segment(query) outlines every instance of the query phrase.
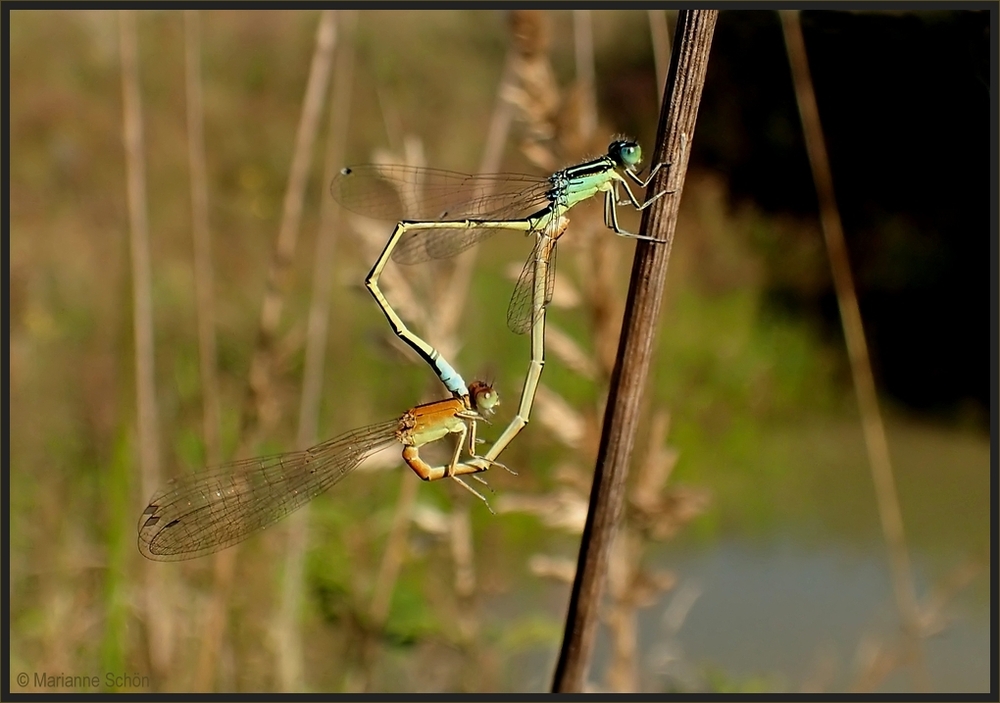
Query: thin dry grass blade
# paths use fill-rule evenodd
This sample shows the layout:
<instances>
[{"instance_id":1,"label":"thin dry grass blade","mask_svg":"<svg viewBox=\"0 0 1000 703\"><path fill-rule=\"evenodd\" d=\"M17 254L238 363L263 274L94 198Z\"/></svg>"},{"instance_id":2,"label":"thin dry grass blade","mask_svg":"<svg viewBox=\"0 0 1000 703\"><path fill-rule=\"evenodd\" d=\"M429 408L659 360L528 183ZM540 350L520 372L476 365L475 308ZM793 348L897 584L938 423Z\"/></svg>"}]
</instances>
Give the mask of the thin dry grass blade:
<instances>
[{"instance_id":1,"label":"thin dry grass blade","mask_svg":"<svg viewBox=\"0 0 1000 703\"><path fill-rule=\"evenodd\" d=\"M931 685L920 633L920 617L902 516L884 426L879 407L873 374L834 190L824 138L797 11L780 11L782 23L808 153L818 197L821 225L826 243L854 382L882 528L887 544L897 609L908 640L908 658L914 662L913 681L917 691L928 691Z\"/></svg>"},{"instance_id":2,"label":"thin dry grass blade","mask_svg":"<svg viewBox=\"0 0 1000 703\"><path fill-rule=\"evenodd\" d=\"M545 555L537 554L529 559L528 566L533 575L543 578L548 578L566 583L572 583L575 573L575 564L572 560L563 558L556 558Z\"/></svg>"},{"instance_id":3,"label":"thin dry grass blade","mask_svg":"<svg viewBox=\"0 0 1000 703\"><path fill-rule=\"evenodd\" d=\"M185 38L185 69L187 105L188 157L191 176L192 227L199 350L199 357L203 402L203 426L207 465L218 465L222 462L219 434L221 410L217 372L217 349L215 325L215 299L211 233L209 225L207 171L205 151L203 101L202 97L200 35L200 16L198 10L184 10Z\"/></svg>"},{"instance_id":4,"label":"thin dry grass blade","mask_svg":"<svg viewBox=\"0 0 1000 703\"><path fill-rule=\"evenodd\" d=\"M586 421L582 414L560 395L541 382L537 389L535 400L539 422L548 429L548 433L568 447L574 449L580 448L586 435Z\"/></svg>"},{"instance_id":5,"label":"thin dry grass blade","mask_svg":"<svg viewBox=\"0 0 1000 703\"><path fill-rule=\"evenodd\" d=\"M560 114L560 90L547 55L549 44L549 25L546 13L538 10L515 10L510 13L509 22L514 54L514 71L516 79L504 88L504 98L518 109L520 117L527 127L527 135L521 147L523 152L541 168L551 171L556 168L557 159L547 144L556 136Z\"/></svg>"},{"instance_id":6,"label":"thin dry grass blade","mask_svg":"<svg viewBox=\"0 0 1000 703\"><path fill-rule=\"evenodd\" d=\"M126 159L126 177L132 280L139 465L141 479L140 488L143 499L153 494L161 482L159 421L156 397L152 298L151 263L147 207L141 91L139 82L138 43L135 12L122 10L119 14L120 57L122 73L124 142ZM173 660L174 642L169 600L173 594L172 579L158 571L154 572L152 563L145 563L145 611L150 662L158 679L167 678Z\"/></svg>"},{"instance_id":7,"label":"thin dry grass blade","mask_svg":"<svg viewBox=\"0 0 1000 703\"><path fill-rule=\"evenodd\" d=\"M584 287L595 343L595 358L598 372L603 380L609 379L613 370L619 337L622 306L622 301L616 293L616 281L621 269L619 265L620 255L620 243L607 235L605 231L589 238L590 244L583 253L587 258L588 274L584 276L585 283Z\"/></svg>"},{"instance_id":8,"label":"thin dry grass blade","mask_svg":"<svg viewBox=\"0 0 1000 703\"><path fill-rule=\"evenodd\" d=\"M650 426L646 459L641 466L631 491L632 504L651 514L659 503L661 493L676 462L677 453L666 445L666 437L669 426L669 412L660 409L655 415Z\"/></svg>"},{"instance_id":9,"label":"thin dry grass blade","mask_svg":"<svg viewBox=\"0 0 1000 703\"><path fill-rule=\"evenodd\" d=\"M500 162L513 116L513 106L503 97L505 89L514 78L514 53L508 50L502 74L479 168L479 173L493 173L499 170ZM457 258L438 308L439 312L435 320L435 327L446 332L457 329L465 304L479 250L479 247L472 247Z\"/></svg>"},{"instance_id":10,"label":"thin dry grass blade","mask_svg":"<svg viewBox=\"0 0 1000 703\"><path fill-rule=\"evenodd\" d=\"M332 199L324 197L322 201L320 226L317 237L313 283L306 336L304 368L296 445L305 448L318 441L318 422L323 386L323 378L333 286L334 253L339 225L339 211ZM298 616L303 589L304 557L308 539L309 505L290 517L287 527L288 533L280 606L276 612L272 632L276 644L278 679L283 691L298 691L304 688L302 644ZM357 20L357 10L337 12L339 37L324 166L323 184L330 183L343 159L353 84L354 46L350 40Z\"/></svg>"},{"instance_id":11,"label":"thin dry grass blade","mask_svg":"<svg viewBox=\"0 0 1000 703\"><path fill-rule=\"evenodd\" d=\"M438 311L438 315L426 315L423 319L438 348L447 359L457 344L453 343L461 318L478 252L474 247L458 257L445 285L438 288L439 294L435 299L420 303L408 282L401 276L391 276L391 289L386 291L397 311L406 319L419 320L425 311ZM388 607L405 554L405 545L418 485L407 472L401 472L400 496L394 512L393 522L369 611L375 632L383 626L388 613ZM498 171L514 110L505 97L508 85L513 80L514 66L513 52L509 52L502 73L480 165L480 173ZM358 649L364 654L360 673L351 678L349 691L366 691L371 683L373 646L364 641ZM463 566L456 561L456 572L474 571L470 542L468 546L467 565ZM474 631L475 623L464 622L463 630ZM456 577L460 583L469 583L466 577ZM380 249L384 242L379 241L377 245ZM384 290L386 277L382 277Z\"/></svg>"},{"instance_id":12,"label":"thin dry grass blade","mask_svg":"<svg viewBox=\"0 0 1000 703\"><path fill-rule=\"evenodd\" d=\"M316 42L301 112L283 205L281 222L269 271L258 336L258 342L251 364L249 393L242 420L243 442L248 446L252 444L259 429L272 423L278 413L271 386L272 354L297 243L304 199L319 121L330 76L335 38L335 22L333 10L326 10L321 14L316 36Z\"/></svg>"},{"instance_id":13,"label":"thin dry grass blade","mask_svg":"<svg viewBox=\"0 0 1000 703\"><path fill-rule=\"evenodd\" d=\"M300 447L309 446L317 440L318 420L323 383L323 372L333 285L333 257L340 225L339 210L332 198L324 197L322 201L320 226L317 241L314 275L314 287L309 314L305 355L302 399L300 407L297 443ZM355 53L352 37L357 21L357 10L339 11L340 24L335 77L330 101L331 109L324 169L323 183L330 183L343 159L350 113Z\"/></svg>"},{"instance_id":14,"label":"thin dry grass blade","mask_svg":"<svg viewBox=\"0 0 1000 703\"><path fill-rule=\"evenodd\" d=\"M669 191L644 213L640 233L656 233L662 241L637 243L615 371L612 376L587 523L581 542L579 565L569 607L564 640L553 683L553 692L583 692L593 644L603 579L623 506L627 471L640 418L639 408L646 382L683 183L688 159L717 15L716 11L682 11L679 16L676 45L677 60L672 62L663 104L653 162L672 163L672 168L662 170L651 184L650 192Z\"/></svg>"},{"instance_id":15,"label":"thin dry grass blade","mask_svg":"<svg viewBox=\"0 0 1000 703\"><path fill-rule=\"evenodd\" d=\"M559 328L552 324L548 324L546 330L546 349L559 359L561 363L584 378L594 380L597 376L597 365L593 358L569 335Z\"/></svg>"},{"instance_id":16,"label":"thin dry grass blade","mask_svg":"<svg viewBox=\"0 0 1000 703\"><path fill-rule=\"evenodd\" d=\"M649 9L648 14L654 57L657 85L657 97L662 101L671 52L669 30L666 11L659 9Z\"/></svg>"},{"instance_id":17,"label":"thin dry grass blade","mask_svg":"<svg viewBox=\"0 0 1000 703\"><path fill-rule=\"evenodd\" d=\"M365 692L371 687L374 669L375 646L372 633L380 632L387 619L392 595L406 556L408 532L420 483L406 472L400 472L403 476L392 520L375 583L369 610L370 626L369 630L361 634L360 641L357 645L358 665L356 669L348 672L344 689L350 692Z\"/></svg>"},{"instance_id":18,"label":"thin dry grass blade","mask_svg":"<svg viewBox=\"0 0 1000 703\"><path fill-rule=\"evenodd\" d=\"M560 489L547 495L520 495L509 493L502 495L497 501L497 509L499 513L522 512L536 515L548 527L565 531L575 535L581 533L586 520L586 502L582 495L571 489Z\"/></svg>"},{"instance_id":19,"label":"thin dry grass blade","mask_svg":"<svg viewBox=\"0 0 1000 703\"><path fill-rule=\"evenodd\" d=\"M608 577L609 605L603 619L608 629L611 642L611 657L605 677L606 687L614 692L634 692L638 691L637 639L637 612L630 602L630 592L638 564L640 545L637 537L627 526L618 532L609 562Z\"/></svg>"},{"instance_id":20,"label":"thin dry grass blade","mask_svg":"<svg viewBox=\"0 0 1000 703\"><path fill-rule=\"evenodd\" d=\"M319 118L329 78L334 40L334 21L332 11L325 11L321 14L316 36L316 45L309 74L284 203L282 220L268 277L268 283L262 308L258 343L251 365L248 398L244 408L240 454L246 454L261 426L271 424L277 402L272 396L270 378L273 361L274 345L291 264L294 258L305 190ZM232 587L238 548L232 548L218 554L215 560L216 585L205 616L206 624L207 652L217 652L224 627L226 607ZM207 688L213 672L204 659L197 677L200 691Z\"/></svg>"},{"instance_id":21,"label":"thin dry grass blade","mask_svg":"<svg viewBox=\"0 0 1000 703\"><path fill-rule=\"evenodd\" d=\"M593 28L591 10L573 10L575 60L578 89L580 93L579 130L582 142L589 140L597 125L597 107L596 103Z\"/></svg>"},{"instance_id":22,"label":"thin dry grass blade","mask_svg":"<svg viewBox=\"0 0 1000 703\"><path fill-rule=\"evenodd\" d=\"M389 533L385 551L381 562L369 611L373 623L377 626L385 622L387 615L393 588L405 556L406 536L419 485L411 476L403 474L408 480L402 483L400 492Z\"/></svg>"},{"instance_id":23,"label":"thin dry grass blade","mask_svg":"<svg viewBox=\"0 0 1000 703\"><path fill-rule=\"evenodd\" d=\"M199 359L202 385L203 425L207 466L218 465L222 461L219 434L221 412L216 364L216 350L213 267L208 212L207 173L204 142L200 39L200 17L198 11L187 9L184 13L185 41L185 75L188 141L188 157L191 176L192 225ZM222 644L222 613L211 612L208 621L202 624L200 649L193 681L193 690L205 690L209 687ZM225 583L225 571L232 568L231 557L215 557L215 572Z\"/></svg>"}]
</instances>

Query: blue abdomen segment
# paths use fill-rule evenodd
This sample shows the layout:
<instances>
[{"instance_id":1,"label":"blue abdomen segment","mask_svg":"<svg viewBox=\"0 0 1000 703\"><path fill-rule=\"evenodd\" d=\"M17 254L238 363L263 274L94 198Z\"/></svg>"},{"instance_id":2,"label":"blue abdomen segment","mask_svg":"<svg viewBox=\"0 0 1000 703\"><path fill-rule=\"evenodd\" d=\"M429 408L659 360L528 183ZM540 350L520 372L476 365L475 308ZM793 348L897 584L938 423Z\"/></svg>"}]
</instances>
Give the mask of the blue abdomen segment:
<instances>
[{"instance_id":1,"label":"blue abdomen segment","mask_svg":"<svg viewBox=\"0 0 1000 703\"><path fill-rule=\"evenodd\" d=\"M431 361L439 377L449 391L458 396L467 396L469 392L464 380L456 370L436 350L432 356Z\"/></svg>"}]
</instances>

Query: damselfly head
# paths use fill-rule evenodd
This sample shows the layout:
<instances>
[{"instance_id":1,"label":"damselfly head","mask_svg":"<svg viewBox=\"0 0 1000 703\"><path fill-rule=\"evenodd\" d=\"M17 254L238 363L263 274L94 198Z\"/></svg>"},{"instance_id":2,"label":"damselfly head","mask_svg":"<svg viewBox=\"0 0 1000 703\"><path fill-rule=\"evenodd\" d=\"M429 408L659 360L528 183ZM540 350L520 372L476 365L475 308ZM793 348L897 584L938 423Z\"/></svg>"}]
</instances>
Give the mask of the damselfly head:
<instances>
[{"instance_id":1,"label":"damselfly head","mask_svg":"<svg viewBox=\"0 0 1000 703\"><path fill-rule=\"evenodd\" d=\"M485 417L492 416L500 402L499 395L492 385L483 381L473 381L469 386L471 404L475 410Z\"/></svg>"},{"instance_id":2,"label":"damselfly head","mask_svg":"<svg viewBox=\"0 0 1000 703\"><path fill-rule=\"evenodd\" d=\"M608 152L608 156L620 167L634 170L641 164L642 158L641 148L637 142L631 140L621 139L616 139L609 144Z\"/></svg>"}]
</instances>

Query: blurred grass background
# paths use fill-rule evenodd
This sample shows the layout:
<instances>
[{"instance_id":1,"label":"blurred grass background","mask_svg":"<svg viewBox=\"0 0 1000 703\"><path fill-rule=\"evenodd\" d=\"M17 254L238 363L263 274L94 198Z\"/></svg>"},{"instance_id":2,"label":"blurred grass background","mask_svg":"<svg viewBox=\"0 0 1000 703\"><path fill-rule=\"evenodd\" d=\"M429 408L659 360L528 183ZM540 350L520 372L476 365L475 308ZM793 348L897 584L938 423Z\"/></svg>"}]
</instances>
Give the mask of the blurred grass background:
<instances>
[{"instance_id":1,"label":"blurred grass background","mask_svg":"<svg viewBox=\"0 0 1000 703\"><path fill-rule=\"evenodd\" d=\"M111 11L33 12L10 12L10 598L11 670L151 672L134 526L149 497L138 490L133 341L117 15ZM830 300L828 264L808 195L783 204L746 191L746 155L771 143L778 164L802 144L793 103L778 101L766 132L739 125L741 103L768 93L731 82L740 69L737 37L776 54L774 71L756 80L790 90L781 40L763 13L722 13L684 196L647 400L650 410L670 412L669 445L679 456L673 481L711 491L712 503L677 538L707 549L729 533L756 539L786 525L803 541L870 539L878 527L846 359ZM239 419L316 29L318 12L202 12L202 65L224 458L239 445ZM469 496L431 483L417 489L424 520L412 534L369 679L372 690L521 690L534 686L518 674L522 656L555 657L566 589L554 590L528 568L532 553L575 558L577 541L530 514L471 512L478 594L475 606L455 597L448 538L426 526ZM477 168L510 40L506 14L492 11L359 12L346 163L371 161L373 150L419 137L429 165L472 172ZM153 279L156 387L165 474L204 467L185 120L184 27L180 12L142 11L138 23ZM923 404L911 390L883 395L908 536L946 572L965 556L981 557L988 548L986 367L954 373L956 390ZM402 463L391 472L360 472L314 502L301 617L305 656L302 690L340 690L351 682L366 602L377 578L396 499ZM320 428L323 438L397 414L428 397L428 371L388 341L386 323L360 284L372 262L344 223L338 238ZM278 689L267 625L278 600L283 543L279 526L241 547L213 689L250 691ZM529 250L524 242L496 237L481 248L460 329L457 365L466 378L492 374L504 400L499 427L512 415L528 358L527 344L502 324L512 284L506 274ZM638 138L650 153L659 105L647 12L601 11L592 14L597 107L602 127ZM309 298L320 203L329 197L317 147L280 337L286 351L276 390L281 417L254 453L292 449L303 360L301 337ZM928 266L945 245L905 202L881 206L894 216L845 220L869 240L858 255L862 296L883 284L941 286L940 271ZM150 690L186 690L196 665L202 613L213 589L212 561L151 566L179 576L173 665L151 677ZM490 472L497 493L551 496L570 452L536 419L502 457L519 475ZM603 382L582 378L551 353L542 380L588 418L586 432L599 434ZM559 85L571 85L575 75L571 12L552 12L550 58ZM551 318L590 354L600 351L585 307L555 305ZM560 247L559 277L580 289L585 245L573 243L573 226ZM632 244L614 238L614 309L620 317ZM976 21L941 12L918 20L927 32L976 31ZM539 172L517 147L522 137L515 121L501 169ZM985 236L971 227L954 233L957 267L967 249L984 258ZM827 40L842 19L818 12L805 31ZM478 639L470 643L456 629L464 615L480 620ZM952 360L984 353L956 334ZM826 124L836 165L836 117ZM989 194L973 192L983 219ZM972 586L984 598L989 583L980 575ZM985 287L986 269L966 276ZM924 376L949 375L947 363Z\"/></svg>"}]
</instances>

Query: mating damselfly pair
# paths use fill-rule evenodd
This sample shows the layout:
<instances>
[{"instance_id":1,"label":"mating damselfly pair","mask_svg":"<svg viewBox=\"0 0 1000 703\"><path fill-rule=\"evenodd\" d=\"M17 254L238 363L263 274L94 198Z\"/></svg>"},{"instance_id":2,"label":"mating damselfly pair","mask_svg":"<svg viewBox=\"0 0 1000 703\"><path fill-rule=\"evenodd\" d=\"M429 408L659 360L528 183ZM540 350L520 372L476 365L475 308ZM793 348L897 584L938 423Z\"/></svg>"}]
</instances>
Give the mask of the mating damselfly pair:
<instances>
[{"instance_id":1,"label":"mating damselfly pair","mask_svg":"<svg viewBox=\"0 0 1000 703\"><path fill-rule=\"evenodd\" d=\"M604 223L622 237L653 240L621 229L616 206L629 205L640 212L669 191L661 191L644 201L637 199L628 182L646 189L663 164L654 165L645 179L640 177L641 149L634 141L614 140L604 156L542 177L519 174L469 175L443 170L405 166L367 165L344 168L331 185L331 196L352 212L397 223L383 251L366 278L366 285L396 334L423 358L454 397L414 407L399 418L353 430L303 451L237 461L172 480L152 498L139 520L139 549L147 558L166 561L206 555L237 543L278 520L337 483L373 453L394 443L403 445L403 461L425 480L452 478L485 502L485 498L461 479L500 465L496 459L527 423L544 363L544 314L553 294L556 244L568 226L567 213L574 205L604 193ZM379 278L389 258L404 265L453 256L502 230L535 236L534 246L522 269L508 308L507 323L512 332L531 334L531 356L517 413L500 436L482 456L476 452L476 424L492 415L499 400L494 388L479 381L468 385L454 367L431 345L407 328L378 286ZM432 467L419 458L417 448L450 435L457 435L456 450L448 466ZM461 450L467 438L469 458L461 462Z\"/></svg>"}]
</instances>

